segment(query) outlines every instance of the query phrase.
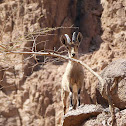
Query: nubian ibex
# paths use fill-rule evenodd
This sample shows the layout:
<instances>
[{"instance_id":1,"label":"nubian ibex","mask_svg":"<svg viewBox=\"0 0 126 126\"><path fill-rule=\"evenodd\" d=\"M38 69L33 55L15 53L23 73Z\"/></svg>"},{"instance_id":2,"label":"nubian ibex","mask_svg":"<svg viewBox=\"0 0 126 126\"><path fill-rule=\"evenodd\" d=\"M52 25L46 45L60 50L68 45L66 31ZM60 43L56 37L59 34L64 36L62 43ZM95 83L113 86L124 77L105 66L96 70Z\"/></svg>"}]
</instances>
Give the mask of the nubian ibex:
<instances>
[{"instance_id":1,"label":"nubian ibex","mask_svg":"<svg viewBox=\"0 0 126 126\"><path fill-rule=\"evenodd\" d=\"M70 61L69 61L67 66L66 69L66 70L63 76L62 83L62 96L64 111L64 116L66 112L67 97L69 96L70 100L70 103L69 110L77 108L76 107L78 103L78 106L80 106L80 96L81 88L84 82L83 83L84 75L83 68L80 64ZM61 36L60 41L61 39L61 41L65 46L67 48L69 57L72 58L78 59L78 50L81 40L82 42L82 38L83 38L81 33L79 32L74 32L72 36L72 41L70 38L67 34Z\"/></svg>"}]
</instances>

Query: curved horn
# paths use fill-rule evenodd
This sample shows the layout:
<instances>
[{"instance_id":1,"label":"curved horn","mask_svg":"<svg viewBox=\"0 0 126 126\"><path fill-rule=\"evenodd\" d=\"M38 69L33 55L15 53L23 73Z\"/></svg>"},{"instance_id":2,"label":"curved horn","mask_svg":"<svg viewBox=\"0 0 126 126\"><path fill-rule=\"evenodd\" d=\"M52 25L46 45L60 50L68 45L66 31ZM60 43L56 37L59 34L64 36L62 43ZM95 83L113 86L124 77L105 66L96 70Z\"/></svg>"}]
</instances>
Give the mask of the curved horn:
<instances>
[{"instance_id":1,"label":"curved horn","mask_svg":"<svg viewBox=\"0 0 126 126\"><path fill-rule=\"evenodd\" d=\"M75 42L76 42L77 36L77 32L74 32L72 36L72 41Z\"/></svg>"},{"instance_id":2,"label":"curved horn","mask_svg":"<svg viewBox=\"0 0 126 126\"><path fill-rule=\"evenodd\" d=\"M70 37L66 34L65 35L66 38L68 43L72 42L71 41Z\"/></svg>"}]
</instances>

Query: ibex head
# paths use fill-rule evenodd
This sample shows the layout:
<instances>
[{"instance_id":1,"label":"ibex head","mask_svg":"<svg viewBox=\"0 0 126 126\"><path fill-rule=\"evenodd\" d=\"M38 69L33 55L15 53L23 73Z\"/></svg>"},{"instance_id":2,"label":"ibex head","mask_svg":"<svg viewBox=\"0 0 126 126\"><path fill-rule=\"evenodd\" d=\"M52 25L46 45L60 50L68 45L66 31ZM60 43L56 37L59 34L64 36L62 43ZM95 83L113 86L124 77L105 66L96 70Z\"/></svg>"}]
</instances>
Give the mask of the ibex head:
<instances>
[{"instance_id":1,"label":"ibex head","mask_svg":"<svg viewBox=\"0 0 126 126\"><path fill-rule=\"evenodd\" d=\"M74 32L72 36L72 42L70 38L67 34L61 36L60 41L61 39L61 41L66 47L68 51L69 57L72 58L78 58L78 50L81 40L82 42L82 38L83 38L81 33L79 32L80 33Z\"/></svg>"}]
</instances>

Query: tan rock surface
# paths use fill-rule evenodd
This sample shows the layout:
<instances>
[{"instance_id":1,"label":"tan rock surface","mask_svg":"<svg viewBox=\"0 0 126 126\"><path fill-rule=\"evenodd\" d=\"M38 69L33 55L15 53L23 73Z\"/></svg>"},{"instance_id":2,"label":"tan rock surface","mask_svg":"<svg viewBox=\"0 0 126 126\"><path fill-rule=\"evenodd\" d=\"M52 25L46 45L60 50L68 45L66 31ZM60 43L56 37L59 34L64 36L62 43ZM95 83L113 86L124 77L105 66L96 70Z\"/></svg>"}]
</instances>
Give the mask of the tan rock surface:
<instances>
[{"instance_id":1,"label":"tan rock surface","mask_svg":"<svg viewBox=\"0 0 126 126\"><path fill-rule=\"evenodd\" d=\"M104 0L99 1L95 0L83 0L78 2L69 0L62 1L54 0L56 1L38 0L0 0L0 43L3 43L10 47L10 49L21 49L18 51L26 51L30 48L31 49L34 41L26 41L28 33L33 32L40 31L40 29L47 27L58 27L63 26L65 27L74 25L79 26L82 33L84 37L83 41L80 47L81 56L80 60L81 60L92 68L95 72L99 73L111 62L117 59L122 58L126 58L126 17L125 13L126 9L126 4L124 0L117 0L119 1L110 0L112 1ZM5 57L5 55L0 55L0 77L1 81L0 84L0 88L2 92L1 97L2 101L0 105L0 111L4 112L6 116L8 115L9 117L0 116L0 125L21 125L25 126L29 125L34 126L60 126L62 121L62 107L60 87L62 76L66 67L66 63L47 63L43 68L43 65L38 65L33 68L36 62L34 58L25 61L24 58L28 58L28 55L24 56L20 55L9 55ZM87 104L96 103L96 90L97 79L91 73L84 69L85 73L85 82L82 89L81 94L81 103ZM37 47L37 52L44 48L42 41L48 40L46 44L46 48L51 49L55 48L58 49L60 45L59 39L61 34L66 33L70 35L71 31L73 31L76 29L66 29L57 29L59 30L48 32L53 35L44 36L40 36L36 39ZM123 115L121 119L117 115L120 125L125 121L125 110L123 110ZM92 117L91 123L89 119L84 125L88 125L95 121ZM43 60L43 57L39 56L39 63L41 64ZM11 109L15 111L11 115ZM100 118L102 120L104 116L103 114ZM18 112L20 113L21 118L19 117ZM95 123L101 125L101 123L95 122ZM15 42L19 42L19 43L15 45ZM9 62L11 58L12 62ZM9 103L5 101L11 101Z\"/></svg>"},{"instance_id":2,"label":"tan rock surface","mask_svg":"<svg viewBox=\"0 0 126 126\"><path fill-rule=\"evenodd\" d=\"M97 106L92 104L88 105L87 103L87 105L83 105L79 107L75 110L70 111L64 116L63 125L64 126L79 126L86 120L91 117L99 115L101 112L102 114L103 108L101 106Z\"/></svg>"},{"instance_id":3,"label":"tan rock surface","mask_svg":"<svg viewBox=\"0 0 126 126\"><path fill-rule=\"evenodd\" d=\"M16 106L8 96L6 95L1 91L0 92L0 124L1 126L8 125L19 126L23 123L22 122L19 111L16 107Z\"/></svg>"},{"instance_id":4,"label":"tan rock surface","mask_svg":"<svg viewBox=\"0 0 126 126\"><path fill-rule=\"evenodd\" d=\"M106 67L102 70L101 75L103 79L110 80L111 82L110 84L111 94L113 101L114 105L119 108L121 109L125 109L126 107L126 85L125 87L126 81L126 59L118 59L120 60L116 60L111 63ZM107 85L105 84L103 88L105 88L102 90L104 90L103 93L103 97L107 99ZM100 83L99 82L97 86L99 91L101 92L103 92L101 91L102 87ZM98 99L99 101L102 99Z\"/></svg>"},{"instance_id":5,"label":"tan rock surface","mask_svg":"<svg viewBox=\"0 0 126 126\"><path fill-rule=\"evenodd\" d=\"M109 113L103 112L102 113L98 115L98 116L88 120L87 122L86 120L82 126L97 126L95 125L100 126L107 126L111 125L111 118ZM117 126L125 126L126 124L126 112L125 114L126 110L126 109L124 110L123 110L119 112L116 113L116 120L117 124L116 122Z\"/></svg>"}]
</instances>

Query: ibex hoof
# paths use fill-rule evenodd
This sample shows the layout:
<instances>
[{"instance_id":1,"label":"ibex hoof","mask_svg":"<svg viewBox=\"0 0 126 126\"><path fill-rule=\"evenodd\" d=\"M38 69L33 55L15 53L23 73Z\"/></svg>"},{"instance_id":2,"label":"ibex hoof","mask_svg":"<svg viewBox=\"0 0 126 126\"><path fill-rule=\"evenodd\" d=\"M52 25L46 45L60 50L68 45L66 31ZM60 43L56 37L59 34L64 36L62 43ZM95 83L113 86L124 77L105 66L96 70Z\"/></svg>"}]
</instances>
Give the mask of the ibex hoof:
<instances>
[{"instance_id":1,"label":"ibex hoof","mask_svg":"<svg viewBox=\"0 0 126 126\"><path fill-rule=\"evenodd\" d=\"M69 111L73 110L73 106L70 106L69 109Z\"/></svg>"}]
</instances>

